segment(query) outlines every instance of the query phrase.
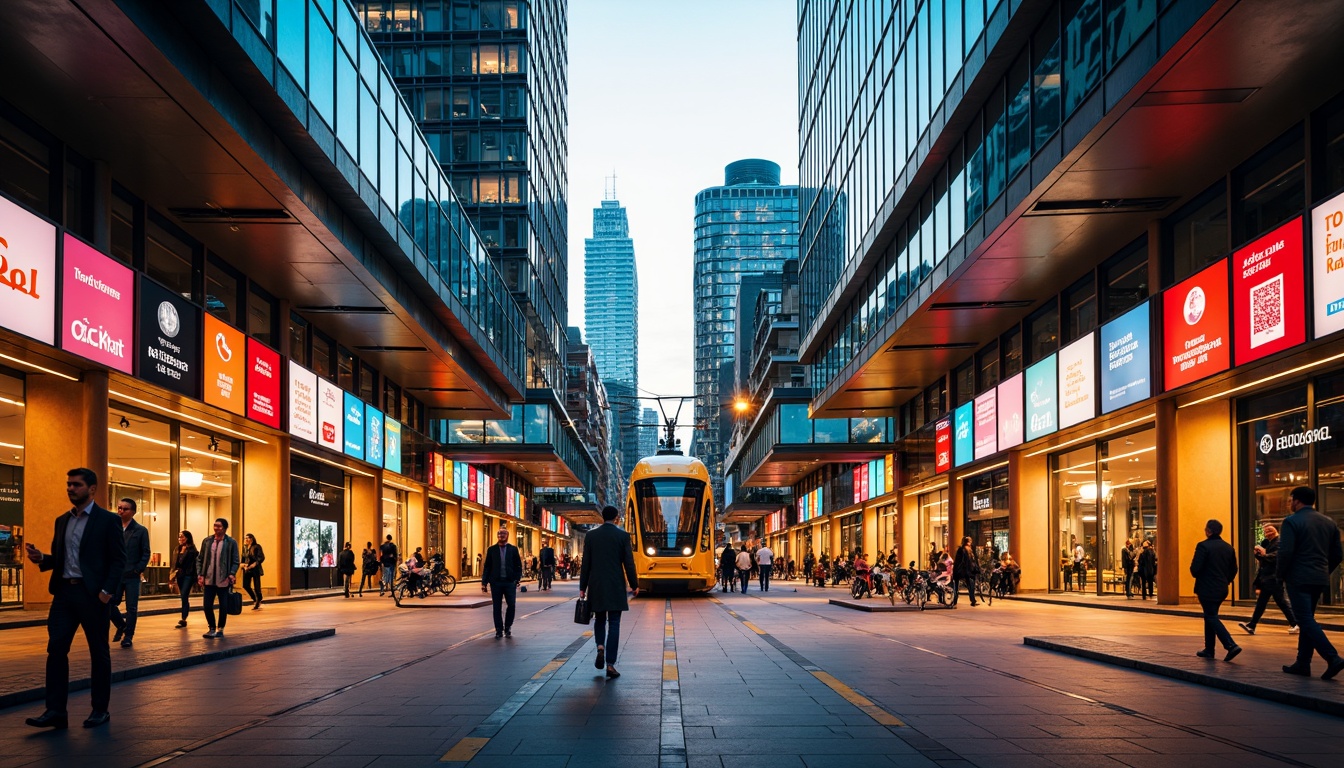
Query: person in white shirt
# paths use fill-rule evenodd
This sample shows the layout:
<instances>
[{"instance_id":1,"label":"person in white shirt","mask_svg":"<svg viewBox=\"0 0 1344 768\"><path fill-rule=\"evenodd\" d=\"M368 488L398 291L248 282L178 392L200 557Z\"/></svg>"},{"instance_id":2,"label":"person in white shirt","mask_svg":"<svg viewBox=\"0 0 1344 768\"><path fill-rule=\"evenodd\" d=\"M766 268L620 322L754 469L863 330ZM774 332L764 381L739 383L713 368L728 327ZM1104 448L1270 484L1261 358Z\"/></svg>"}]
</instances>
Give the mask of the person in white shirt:
<instances>
[{"instance_id":1,"label":"person in white shirt","mask_svg":"<svg viewBox=\"0 0 1344 768\"><path fill-rule=\"evenodd\" d=\"M745 542L744 541L741 551L738 553L735 564L737 569L742 593L746 593L750 578L750 574L753 563L753 558Z\"/></svg>"},{"instance_id":2,"label":"person in white shirt","mask_svg":"<svg viewBox=\"0 0 1344 768\"><path fill-rule=\"evenodd\" d=\"M1087 574L1085 550L1081 543L1077 543L1074 549L1073 555L1074 568L1078 585L1080 590L1085 590L1087 585Z\"/></svg>"},{"instance_id":3,"label":"person in white shirt","mask_svg":"<svg viewBox=\"0 0 1344 768\"><path fill-rule=\"evenodd\" d=\"M755 552L756 562L759 568L759 584L761 591L769 591L770 581L772 572L773 558L773 552L768 546L763 545Z\"/></svg>"}]
</instances>

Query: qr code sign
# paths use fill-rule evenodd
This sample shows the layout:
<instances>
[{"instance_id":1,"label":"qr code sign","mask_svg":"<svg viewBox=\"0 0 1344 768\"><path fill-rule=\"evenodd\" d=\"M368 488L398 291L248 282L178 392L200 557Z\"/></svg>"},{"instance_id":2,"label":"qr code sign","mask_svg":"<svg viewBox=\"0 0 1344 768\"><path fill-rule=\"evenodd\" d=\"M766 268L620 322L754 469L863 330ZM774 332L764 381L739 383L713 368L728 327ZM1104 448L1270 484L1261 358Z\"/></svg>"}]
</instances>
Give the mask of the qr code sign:
<instances>
[{"instance_id":1,"label":"qr code sign","mask_svg":"<svg viewBox=\"0 0 1344 768\"><path fill-rule=\"evenodd\" d=\"M1286 332L1284 316L1283 274L1280 274L1250 289L1250 322L1251 326L1250 347L1255 348L1272 341L1282 338Z\"/></svg>"}]
</instances>

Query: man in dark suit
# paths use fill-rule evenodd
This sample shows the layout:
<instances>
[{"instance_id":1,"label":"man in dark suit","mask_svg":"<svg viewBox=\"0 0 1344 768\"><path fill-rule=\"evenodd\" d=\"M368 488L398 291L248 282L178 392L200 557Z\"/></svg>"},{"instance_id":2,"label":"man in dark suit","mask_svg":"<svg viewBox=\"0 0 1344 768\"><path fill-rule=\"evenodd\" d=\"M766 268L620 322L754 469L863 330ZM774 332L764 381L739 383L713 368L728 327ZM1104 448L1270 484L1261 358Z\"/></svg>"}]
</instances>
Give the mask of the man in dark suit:
<instances>
[{"instance_id":1,"label":"man in dark suit","mask_svg":"<svg viewBox=\"0 0 1344 768\"><path fill-rule=\"evenodd\" d=\"M69 650L76 631L82 628L90 649L92 714L82 724L87 728L106 724L110 719L111 658L108 640L109 605L126 571L125 546L120 518L94 503L98 477L91 469L79 468L67 472L67 495L74 508L56 520L51 554L44 554L31 543L26 545L27 557L43 571L52 571L49 590L53 597L47 624L49 639L46 669L46 710L41 716L26 719L28 726L64 729L68 726L67 707L69 680Z\"/></svg>"},{"instance_id":2,"label":"man in dark suit","mask_svg":"<svg viewBox=\"0 0 1344 768\"><path fill-rule=\"evenodd\" d=\"M132 647L138 616L138 604L141 588L141 577L148 565L150 554L148 531L145 527L134 520L137 508L135 500L123 497L117 504L117 513L121 520L126 556L126 570L111 604L111 623L118 629L111 642L120 642L123 649ZM126 607L124 617L119 607L123 599Z\"/></svg>"},{"instance_id":3,"label":"man in dark suit","mask_svg":"<svg viewBox=\"0 0 1344 768\"><path fill-rule=\"evenodd\" d=\"M538 556L540 572L539 577L541 590L550 591L556 568L556 557L554 548L548 544L541 549Z\"/></svg>"},{"instance_id":4,"label":"man in dark suit","mask_svg":"<svg viewBox=\"0 0 1344 768\"><path fill-rule=\"evenodd\" d=\"M493 615L496 637L511 637L511 627L515 617L516 588L522 577L522 565L521 556L517 547L508 542L508 530L502 527L497 532L497 544L488 548L482 571L482 591L490 591L493 604ZM501 616L501 602L507 602L507 612Z\"/></svg>"},{"instance_id":5,"label":"man in dark suit","mask_svg":"<svg viewBox=\"0 0 1344 768\"><path fill-rule=\"evenodd\" d=\"M1303 486L1291 490L1290 505L1294 512L1283 520L1276 573L1281 578L1299 629L1296 663L1282 667L1284 673L1309 676L1313 652L1318 653L1328 664L1321 677L1329 681L1344 670L1344 660L1330 642L1314 616L1317 604L1330 585L1330 575L1344 559L1344 548L1341 544L1340 530L1333 520L1315 509L1316 494L1313 488Z\"/></svg>"},{"instance_id":6,"label":"man in dark suit","mask_svg":"<svg viewBox=\"0 0 1344 768\"><path fill-rule=\"evenodd\" d=\"M588 599L594 618L594 637L597 648L596 668L601 669L605 666L607 677L613 679L621 676L615 667L619 641L621 613L628 610L626 587L627 583L637 598L639 592L630 535L615 523L621 511L612 505L606 505L602 512L604 524L590 531L585 537L580 577L580 597Z\"/></svg>"},{"instance_id":7,"label":"man in dark suit","mask_svg":"<svg viewBox=\"0 0 1344 768\"><path fill-rule=\"evenodd\" d=\"M1219 617L1219 610L1228 593L1228 588L1238 572L1237 558L1233 546L1221 539L1223 524L1214 518L1206 522L1205 532L1206 539L1196 545L1190 571L1195 580L1195 593L1203 610L1205 642L1203 650L1196 653L1200 658L1215 658L1214 643L1215 636L1226 650L1225 660L1230 661L1243 650L1232 639Z\"/></svg>"}]
</instances>

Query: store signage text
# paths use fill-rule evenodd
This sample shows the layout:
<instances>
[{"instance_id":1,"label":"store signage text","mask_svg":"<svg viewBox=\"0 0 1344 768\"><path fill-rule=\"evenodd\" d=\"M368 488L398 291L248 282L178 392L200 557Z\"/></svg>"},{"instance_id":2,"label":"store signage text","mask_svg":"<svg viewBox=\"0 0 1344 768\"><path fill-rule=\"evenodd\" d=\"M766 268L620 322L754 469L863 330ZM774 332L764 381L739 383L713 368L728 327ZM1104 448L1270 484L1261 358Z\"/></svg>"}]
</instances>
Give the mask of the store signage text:
<instances>
[{"instance_id":1,"label":"store signage text","mask_svg":"<svg viewBox=\"0 0 1344 768\"><path fill-rule=\"evenodd\" d=\"M1329 425L1302 432L1275 437L1267 434L1261 437L1259 444L1260 452L1265 454L1327 441L1332 439Z\"/></svg>"},{"instance_id":2,"label":"store signage text","mask_svg":"<svg viewBox=\"0 0 1344 768\"><path fill-rule=\"evenodd\" d=\"M1312 245L1315 337L1319 338L1344 329L1344 194L1340 194L1312 209Z\"/></svg>"},{"instance_id":3,"label":"store signage text","mask_svg":"<svg viewBox=\"0 0 1344 768\"><path fill-rule=\"evenodd\" d=\"M994 388L974 398L974 458L978 460L994 453L998 450L997 439L997 393Z\"/></svg>"},{"instance_id":4,"label":"store signage text","mask_svg":"<svg viewBox=\"0 0 1344 768\"><path fill-rule=\"evenodd\" d=\"M140 294L139 301L138 376L145 380L194 398L200 398L200 355L201 313L200 308L142 276L139 288Z\"/></svg>"},{"instance_id":5,"label":"store signage text","mask_svg":"<svg viewBox=\"0 0 1344 768\"><path fill-rule=\"evenodd\" d=\"M289 365L289 431L293 436L312 442L317 443L317 375L290 360Z\"/></svg>"},{"instance_id":6,"label":"store signage text","mask_svg":"<svg viewBox=\"0 0 1344 768\"><path fill-rule=\"evenodd\" d=\"M344 394L337 386L319 377L317 384L317 404L318 444L339 453L343 452Z\"/></svg>"},{"instance_id":7,"label":"store signage text","mask_svg":"<svg viewBox=\"0 0 1344 768\"><path fill-rule=\"evenodd\" d=\"M1025 381L1027 391L1026 400L1026 440L1030 441L1042 436L1054 433L1058 428L1056 411L1058 354L1051 355L1028 368L1026 372Z\"/></svg>"},{"instance_id":8,"label":"store signage text","mask_svg":"<svg viewBox=\"0 0 1344 768\"><path fill-rule=\"evenodd\" d=\"M1163 294L1164 387L1171 390L1227 369L1231 363L1229 328L1228 260L1224 259L1170 288Z\"/></svg>"},{"instance_id":9,"label":"store signage text","mask_svg":"<svg viewBox=\"0 0 1344 768\"><path fill-rule=\"evenodd\" d=\"M62 299L62 314L63 328L61 346L68 351L125 373L131 373L133 367L130 350L134 324L134 273L127 267L104 255L67 233L64 238L64 276L65 288Z\"/></svg>"},{"instance_id":10,"label":"store signage text","mask_svg":"<svg viewBox=\"0 0 1344 768\"><path fill-rule=\"evenodd\" d=\"M973 436L974 402L970 402L960 405L954 412L954 432L953 461L955 466L962 466L972 461L974 457L974 440Z\"/></svg>"},{"instance_id":11,"label":"store signage text","mask_svg":"<svg viewBox=\"0 0 1344 768\"><path fill-rule=\"evenodd\" d=\"M1234 269L1233 280L1234 314L1237 330L1235 336L1235 364L1240 365L1292 347L1305 341L1305 314L1301 303L1295 298L1306 295L1303 264L1302 218L1298 217L1237 251L1232 258Z\"/></svg>"},{"instance_id":12,"label":"store signage text","mask_svg":"<svg viewBox=\"0 0 1344 768\"><path fill-rule=\"evenodd\" d=\"M280 354L253 339L249 338L247 342L248 367L246 376L247 382L247 417L275 428L280 428L280 397L281 389L279 379Z\"/></svg>"},{"instance_id":13,"label":"store signage text","mask_svg":"<svg viewBox=\"0 0 1344 768\"><path fill-rule=\"evenodd\" d=\"M206 402L239 415L246 415L246 399L245 394L247 370L246 349L246 338L242 332L228 325L212 315L206 315L204 324L205 384L204 398Z\"/></svg>"},{"instance_id":14,"label":"store signage text","mask_svg":"<svg viewBox=\"0 0 1344 768\"><path fill-rule=\"evenodd\" d=\"M935 473L943 473L952 467L952 419L943 419L937 422L935 429Z\"/></svg>"},{"instance_id":15,"label":"store signage text","mask_svg":"<svg viewBox=\"0 0 1344 768\"><path fill-rule=\"evenodd\" d=\"M1059 427L1068 427L1096 417L1095 386L1095 353L1093 333L1090 333L1061 350L1059 354Z\"/></svg>"},{"instance_id":16,"label":"store signage text","mask_svg":"<svg viewBox=\"0 0 1344 768\"><path fill-rule=\"evenodd\" d=\"M998 450L1005 450L1021 444L1024 438L1023 399L1023 387L1025 374L1019 373L997 385Z\"/></svg>"},{"instance_id":17,"label":"store signage text","mask_svg":"<svg viewBox=\"0 0 1344 768\"><path fill-rule=\"evenodd\" d=\"M4 198L0 198L0 326L51 345L55 344L56 282L56 227Z\"/></svg>"},{"instance_id":18,"label":"store signage text","mask_svg":"<svg viewBox=\"0 0 1344 768\"><path fill-rule=\"evenodd\" d=\"M1144 302L1101 328L1101 342L1105 365L1101 372L1102 398L1101 407L1102 413L1109 413L1124 406L1139 402L1151 396L1151 330L1149 304Z\"/></svg>"}]
</instances>

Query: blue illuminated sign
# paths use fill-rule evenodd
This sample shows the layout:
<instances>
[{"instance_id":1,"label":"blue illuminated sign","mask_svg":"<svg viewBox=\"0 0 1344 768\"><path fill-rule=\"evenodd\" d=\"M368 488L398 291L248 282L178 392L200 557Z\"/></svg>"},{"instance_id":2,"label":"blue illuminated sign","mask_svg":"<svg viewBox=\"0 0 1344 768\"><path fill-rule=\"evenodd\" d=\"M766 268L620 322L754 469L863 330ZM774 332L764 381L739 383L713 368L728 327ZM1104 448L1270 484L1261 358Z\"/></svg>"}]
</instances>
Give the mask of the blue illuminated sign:
<instances>
[{"instance_id":1,"label":"blue illuminated sign","mask_svg":"<svg viewBox=\"0 0 1344 768\"><path fill-rule=\"evenodd\" d=\"M365 407L363 402L350 393L344 393L344 436L343 449L345 454L357 459L364 459L365 427Z\"/></svg>"},{"instance_id":2,"label":"blue illuminated sign","mask_svg":"<svg viewBox=\"0 0 1344 768\"><path fill-rule=\"evenodd\" d=\"M1148 398L1152 395L1151 376L1151 355L1152 349L1149 304L1145 302L1101 328L1101 411L1107 413Z\"/></svg>"},{"instance_id":3,"label":"blue illuminated sign","mask_svg":"<svg viewBox=\"0 0 1344 768\"><path fill-rule=\"evenodd\" d=\"M954 415L954 466L961 466L974 460L973 411L974 402L967 402L956 409Z\"/></svg>"}]
</instances>

